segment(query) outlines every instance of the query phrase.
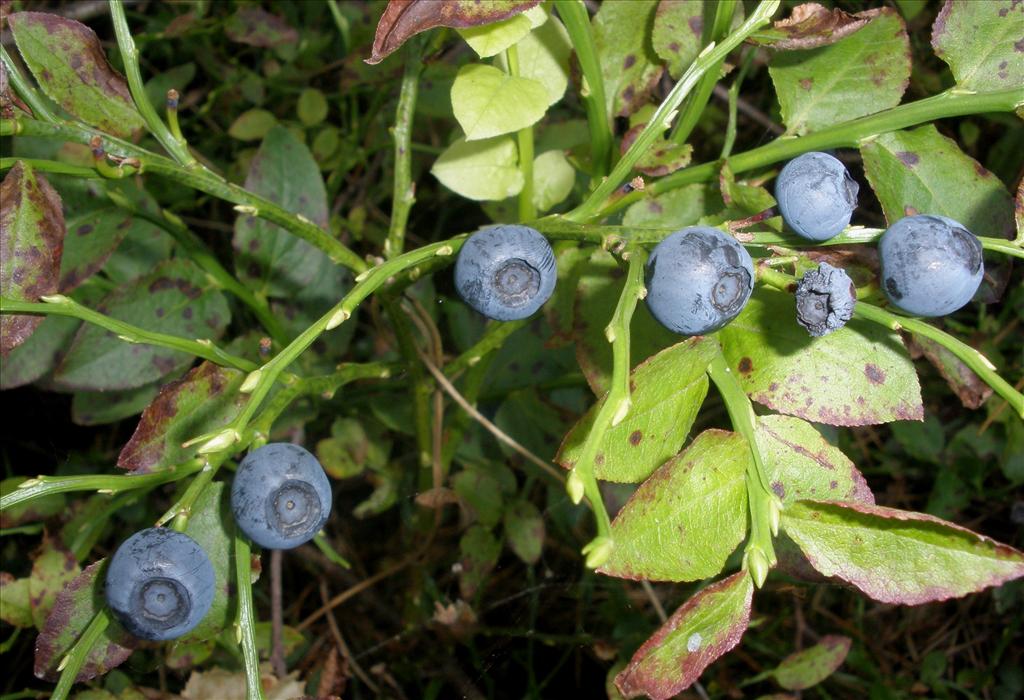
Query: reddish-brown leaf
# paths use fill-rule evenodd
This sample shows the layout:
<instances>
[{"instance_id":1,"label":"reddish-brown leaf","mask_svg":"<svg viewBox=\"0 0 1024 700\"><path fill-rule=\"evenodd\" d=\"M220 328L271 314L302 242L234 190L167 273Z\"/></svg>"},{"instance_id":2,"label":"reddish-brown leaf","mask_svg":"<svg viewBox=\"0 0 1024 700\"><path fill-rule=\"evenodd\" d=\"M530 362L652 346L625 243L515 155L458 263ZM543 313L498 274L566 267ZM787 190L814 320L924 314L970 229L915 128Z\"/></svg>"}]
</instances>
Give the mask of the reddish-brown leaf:
<instances>
[{"instance_id":1,"label":"reddish-brown leaf","mask_svg":"<svg viewBox=\"0 0 1024 700\"><path fill-rule=\"evenodd\" d=\"M7 298L35 302L42 296L57 293L65 228L61 199L57 193L42 175L36 175L31 167L18 160L0 184L0 200L4 204L0 213L0 294ZM4 314L0 319L0 353L5 355L26 340L43 320L42 316Z\"/></svg>"},{"instance_id":2,"label":"reddish-brown leaf","mask_svg":"<svg viewBox=\"0 0 1024 700\"><path fill-rule=\"evenodd\" d=\"M434 0L390 0L378 23L370 58L366 59L367 64L377 64L404 44L410 37L427 30L441 26L459 28L483 25L505 19L525 11L539 4L539 0L490 0L483 2L476 0L449 0L445 2Z\"/></svg>"},{"instance_id":3,"label":"reddish-brown leaf","mask_svg":"<svg viewBox=\"0 0 1024 700\"><path fill-rule=\"evenodd\" d=\"M829 9L817 3L805 3L794 8L788 18L774 22L772 28L752 35L751 41L765 45L777 50L791 50L810 49L834 43L859 30L881 12L881 7L851 14L839 9Z\"/></svg>"}]
</instances>

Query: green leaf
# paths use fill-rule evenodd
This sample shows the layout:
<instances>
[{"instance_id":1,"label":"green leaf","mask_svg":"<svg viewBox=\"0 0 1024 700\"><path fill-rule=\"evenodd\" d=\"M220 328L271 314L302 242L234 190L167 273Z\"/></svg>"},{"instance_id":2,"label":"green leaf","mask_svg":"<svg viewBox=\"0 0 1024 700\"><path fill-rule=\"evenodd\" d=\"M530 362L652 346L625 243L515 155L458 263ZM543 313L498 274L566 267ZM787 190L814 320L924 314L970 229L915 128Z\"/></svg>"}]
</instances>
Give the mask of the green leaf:
<instances>
[{"instance_id":1,"label":"green leaf","mask_svg":"<svg viewBox=\"0 0 1024 700\"><path fill-rule=\"evenodd\" d=\"M964 528L928 515L863 504L802 501L788 505L782 516L782 526L818 572L847 582L871 598L882 602L914 605L962 596L1024 576L1024 554Z\"/></svg>"},{"instance_id":2,"label":"green leaf","mask_svg":"<svg viewBox=\"0 0 1024 700\"><path fill-rule=\"evenodd\" d=\"M29 339L13 350L0 364L0 390L16 388L37 381L57 365L81 324L79 320L71 317L49 316L38 326Z\"/></svg>"},{"instance_id":3,"label":"green leaf","mask_svg":"<svg viewBox=\"0 0 1024 700\"><path fill-rule=\"evenodd\" d=\"M176 640L180 643L203 641L214 637L234 622L237 596L234 583L235 573L233 541L235 533L235 523L231 508L228 488L224 482L213 482L205 488L193 506L184 533L194 539L207 554L213 566L215 578L215 590L210 609L199 624L192 630Z\"/></svg>"},{"instance_id":4,"label":"green leaf","mask_svg":"<svg viewBox=\"0 0 1024 700\"><path fill-rule=\"evenodd\" d=\"M744 216L752 216L763 212L775 206L776 201L773 195L764 187L760 185L752 185L742 181L737 181L728 161L721 168L719 180L720 191L724 203L731 211ZM779 224L777 230L781 230L781 220L777 220ZM729 217L735 219L735 213Z\"/></svg>"},{"instance_id":5,"label":"green leaf","mask_svg":"<svg viewBox=\"0 0 1024 700\"><path fill-rule=\"evenodd\" d=\"M335 479L342 479L357 476L366 468L378 469L386 463L387 451L368 435L363 423L356 419L339 417L334 420L331 427L331 437L319 441L316 446L316 454L328 475Z\"/></svg>"},{"instance_id":6,"label":"green leaf","mask_svg":"<svg viewBox=\"0 0 1024 700\"><path fill-rule=\"evenodd\" d=\"M502 431L511 436L530 451L547 459L556 452L568 426L562 412L538 396L538 390L532 386L528 388L510 391L495 413L493 421ZM499 443L502 452L511 458L517 453L510 447Z\"/></svg>"},{"instance_id":7,"label":"green leaf","mask_svg":"<svg viewBox=\"0 0 1024 700\"><path fill-rule=\"evenodd\" d=\"M576 288L573 326L575 335L577 361L595 395L603 396L609 388L612 370L612 351L604 332L621 292L624 282L624 274L610 254L599 249L579 269L579 282ZM679 342L680 337L667 330L651 316L645 304L638 304L631 323L631 363L635 365L667 347Z\"/></svg>"},{"instance_id":8,"label":"green leaf","mask_svg":"<svg viewBox=\"0 0 1024 700\"><path fill-rule=\"evenodd\" d=\"M969 90L979 91L1024 88L1024 6L1011 0L990 0L986 2L970 2L947 0L934 23L931 43L937 55L950 66L958 87Z\"/></svg>"},{"instance_id":9,"label":"green leaf","mask_svg":"<svg viewBox=\"0 0 1024 700\"><path fill-rule=\"evenodd\" d=\"M644 480L660 465L677 453L685 440L707 392L708 380L705 372L718 347L713 339L695 336L663 350L635 368L631 375L631 409L619 424L609 428L601 437L595 459L595 473L599 479L617 482L638 482ZM565 438L556 460L567 468L572 468L578 459L597 414L605 402L603 397L582 417Z\"/></svg>"},{"instance_id":10,"label":"green leaf","mask_svg":"<svg viewBox=\"0 0 1024 700\"><path fill-rule=\"evenodd\" d=\"M545 526L543 517L536 507L530 502L522 499L518 499L509 504L504 513L504 532L510 549L526 564L532 565L538 562L542 553L545 535Z\"/></svg>"},{"instance_id":11,"label":"green leaf","mask_svg":"<svg viewBox=\"0 0 1024 700\"><path fill-rule=\"evenodd\" d=\"M29 601L33 623L38 629L42 629L59 592L73 579L78 576L81 571L73 554L56 546L54 540L44 538L41 551L34 560L31 574L28 581Z\"/></svg>"},{"instance_id":12,"label":"green leaf","mask_svg":"<svg viewBox=\"0 0 1024 700\"><path fill-rule=\"evenodd\" d=\"M72 402L72 420L76 425L91 426L113 423L141 413L157 394L160 389L161 380L137 388L120 391L102 391L96 392L80 391L75 393Z\"/></svg>"},{"instance_id":13,"label":"green leaf","mask_svg":"<svg viewBox=\"0 0 1024 700\"><path fill-rule=\"evenodd\" d=\"M749 623L754 585L745 571L741 571L700 591L679 608L636 652L625 669L616 677L616 685L625 697L632 697L645 694L656 700L667 700L691 685L709 665L738 644Z\"/></svg>"},{"instance_id":14,"label":"green leaf","mask_svg":"<svg viewBox=\"0 0 1024 700\"><path fill-rule=\"evenodd\" d=\"M975 160L962 152L954 141L941 134L934 125L928 124L912 130L885 133L861 145L866 176L881 204L887 220L891 224L905 216L916 214L940 214L957 220L977 235L1001 238L1013 235L1013 205L1010 196L1002 182Z\"/></svg>"},{"instance_id":15,"label":"green leaf","mask_svg":"<svg viewBox=\"0 0 1024 700\"><path fill-rule=\"evenodd\" d=\"M194 455L194 449L182 448L182 443L232 421L248 401L249 395L239 393L238 389L246 377L245 373L205 361L181 379L164 385L145 410L132 436L122 450L117 461L117 466L137 473L147 473L163 470L183 462Z\"/></svg>"},{"instance_id":16,"label":"green leaf","mask_svg":"<svg viewBox=\"0 0 1024 700\"><path fill-rule=\"evenodd\" d=\"M47 619L36 640L35 649L34 674L41 679L53 682L59 678L58 665L84 631L96 613L105 607L105 602L102 594L106 560L102 559L87 567L58 594ZM103 674L124 662L132 653L137 641L123 629L116 620L111 619L107 627L89 652L76 680L82 682Z\"/></svg>"},{"instance_id":17,"label":"green leaf","mask_svg":"<svg viewBox=\"0 0 1024 700\"><path fill-rule=\"evenodd\" d=\"M240 6L225 22L224 29L226 36L233 41L262 48L272 48L286 44L298 43L299 33L278 16L270 13L258 6L245 4Z\"/></svg>"},{"instance_id":18,"label":"green leaf","mask_svg":"<svg viewBox=\"0 0 1024 700\"><path fill-rule=\"evenodd\" d=\"M148 275L114 292L105 299L98 309L112 317L143 328L188 338L217 338L227 326L231 316L226 300L202 271L188 260L174 259L160 265ZM86 324L80 330L54 377L59 386L74 390L121 390L139 387L181 370L190 364L193 358L185 353L158 346L127 343L100 327Z\"/></svg>"},{"instance_id":19,"label":"green leaf","mask_svg":"<svg viewBox=\"0 0 1024 700\"><path fill-rule=\"evenodd\" d=\"M572 52L572 45L564 25L556 17L550 17L548 21L525 36L516 46L518 52L520 77L531 79L541 84L547 90L549 106L558 102L564 95L568 84L569 74L569 58ZM504 54L497 57L497 65L507 71L508 69Z\"/></svg>"},{"instance_id":20,"label":"green leaf","mask_svg":"<svg viewBox=\"0 0 1024 700\"><path fill-rule=\"evenodd\" d=\"M800 135L899 105L910 75L910 50L904 22L895 10L883 8L867 25L836 43L806 51L780 51L772 59L769 71L777 92L787 133Z\"/></svg>"},{"instance_id":21,"label":"green leaf","mask_svg":"<svg viewBox=\"0 0 1024 700\"><path fill-rule=\"evenodd\" d=\"M532 25L529 19L523 14L519 14L504 20L488 24L457 29L460 35L481 58L486 58L497 55L518 42L531 32Z\"/></svg>"},{"instance_id":22,"label":"green leaf","mask_svg":"<svg viewBox=\"0 0 1024 700\"><path fill-rule=\"evenodd\" d=\"M487 472L482 469L468 468L454 475L452 482L453 488L463 503L467 505L470 513L470 518L490 529L502 519L502 506L503 500L500 483Z\"/></svg>"},{"instance_id":23,"label":"green leaf","mask_svg":"<svg viewBox=\"0 0 1024 700\"><path fill-rule=\"evenodd\" d=\"M66 111L87 124L116 136L129 137L143 128L144 122L134 105L124 78L111 67L93 30L79 22L52 14L33 12L19 12L8 15L8 20L21 54L43 91Z\"/></svg>"},{"instance_id":24,"label":"green leaf","mask_svg":"<svg viewBox=\"0 0 1024 700\"><path fill-rule=\"evenodd\" d=\"M666 192L655 197L643 199L633 204L626 210L623 220L624 226L664 227L667 235L672 231L696 223L699 219L720 209L722 205L721 199L709 191L705 184L691 184Z\"/></svg>"},{"instance_id":25,"label":"green leaf","mask_svg":"<svg viewBox=\"0 0 1024 700\"><path fill-rule=\"evenodd\" d=\"M313 88L306 88L300 94L297 104L297 115L300 121L303 125L308 127L317 125L326 119L328 112L328 103L326 98L320 90Z\"/></svg>"},{"instance_id":26,"label":"green leaf","mask_svg":"<svg viewBox=\"0 0 1024 700\"><path fill-rule=\"evenodd\" d=\"M513 139L508 136L478 141L469 142L461 138L449 146L434 163L431 172L445 187L466 198L478 201L498 201L518 194L524 183L522 174L518 168L517 148Z\"/></svg>"},{"instance_id":27,"label":"green leaf","mask_svg":"<svg viewBox=\"0 0 1024 700\"><path fill-rule=\"evenodd\" d=\"M572 191L576 177L575 171L568 161L563 152L555 150L542 153L535 158L533 169L533 201L539 212L545 212L566 199Z\"/></svg>"},{"instance_id":28,"label":"green leaf","mask_svg":"<svg viewBox=\"0 0 1024 700\"><path fill-rule=\"evenodd\" d=\"M608 562L599 569L599 573L622 578L667 581L694 581L717 575L746 532L747 504L745 472L752 457L747 441L739 434L713 429L701 433L686 450L664 464L642 484L618 514L612 524L613 550Z\"/></svg>"},{"instance_id":29,"label":"green leaf","mask_svg":"<svg viewBox=\"0 0 1024 700\"><path fill-rule=\"evenodd\" d=\"M460 593L463 599L470 600L484 583L497 562L501 552L501 544L487 528L479 524L471 526L460 539L461 569L459 581Z\"/></svg>"},{"instance_id":30,"label":"green leaf","mask_svg":"<svg viewBox=\"0 0 1024 700\"><path fill-rule=\"evenodd\" d=\"M61 200L58 194L42 175L37 175L31 166L18 160L0 183L0 201L4 202L0 216L0 295L11 299L35 302L42 296L57 293L65 228ZM43 317L18 314L4 314L0 319L0 354L5 356L18 346L26 341L43 321Z\"/></svg>"},{"instance_id":31,"label":"green leaf","mask_svg":"<svg viewBox=\"0 0 1024 700\"><path fill-rule=\"evenodd\" d=\"M59 288L63 294L76 288L83 282L103 268L107 261L127 235L133 223L132 217L122 210L111 208L104 208L83 213L67 221L67 233L64 242Z\"/></svg>"},{"instance_id":32,"label":"green leaf","mask_svg":"<svg viewBox=\"0 0 1024 700\"><path fill-rule=\"evenodd\" d=\"M877 424L898 420L922 420L923 414L920 387L915 369L898 335L873 323L855 319L839 330L821 338L811 338L799 325L784 320L793 317L795 310L792 296L784 292L758 288L741 314L718 333L728 362L747 393L756 401L777 411L816 422L847 426Z\"/></svg>"},{"instance_id":33,"label":"green leaf","mask_svg":"<svg viewBox=\"0 0 1024 700\"><path fill-rule=\"evenodd\" d=\"M651 39L653 48L659 57L665 61L667 69L673 79L679 79L703 48L703 9L704 3L700 0L662 0L657 6Z\"/></svg>"},{"instance_id":34,"label":"green leaf","mask_svg":"<svg viewBox=\"0 0 1024 700\"><path fill-rule=\"evenodd\" d=\"M598 52L609 113L613 116L629 116L644 104L660 79L663 69L659 58L651 44L651 37L658 0L630 0L630 2L607 2L602 4L592 20L594 39Z\"/></svg>"},{"instance_id":35,"label":"green leaf","mask_svg":"<svg viewBox=\"0 0 1024 700\"><path fill-rule=\"evenodd\" d=\"M245 141L256 141L264 138L277 123L276 117L270 112L261 108L254 108L244 112L237 117L228 129L228 135L238 140Z\"/></svg>"},{"instance_id":36,"label":"green leaf","mask_svg":"<svg viewBox=\"0 0 1024 700\"><path fill-rule=\"evenodd\" d=\"M470 64L460 69L452 86L451 97L454 114L466 135L466 141L475 141L514 132L534 124L543 117L548 105L548 93L544 85L528 78L511 76L494 67L480 64Z\"/></svg>"},{"instance_id":37,"label":"green leaf","mask_svg":"<svg viewBox=\"0 0 1024 700\"><path fill-rule=\"evenodd\" d=\"M192 62L187 62L156 75L145 83L144 90L151 104L155 106L159 112L161 106L166 104L168 90L173 89L177 90L179 95L183 95L188 86L194 78L196 73L196 64Z\"/></svg>"},{"instance_id":38,"label":"green leaf","mask_svg":"<svg viewBox=\"0 0 1024 700\"><path fill-rule=\"evenodd\" d=\"M0 510L0 529L11 528L22 524L42 521L64 512L66 505L65 495L61 494L51 494ZM15 476L0 481L0 496L6 496L15 490L19 484L25 481L27 477Z\"/></svg>"},{"instance_id":39,"label":"green leaf","mask_svg":"<svg viewBox=\"0 0 1024 700\"><path fill-rule=\"evenodd\" d=\"M33 626L32 610L30 605L29 578L15 578L7 572L0 572L0 619L13 626L20 628L27 628Z\"/></svg>"},{"instance_id":40,"label":"green leaf","mask_svg":"<svg viewBox=\"0 0 1024 700\"><path fill-rule=\"evenodd\" d=\"M852 643L850 638L838 635L826 635L814 646L786 657L772 673L779 685L788 690L802 690L810 688L822 682L840 667L848 654Z\"/></svg>"},{"instance_id":41,"label":"green leaf","mask_svg":"<svg viewBox=\"0 0 1024 700\"><path fill-rule=\"evenodd\" d=\"M757 443L763 458L769 482L776 495L786 504L802 499L826 498L833 500L874 504L874 497L863 476L842 451L827 442L811 424L798 418L778 415L757 416L756 427Z\"/></svg>"}]
</instances>

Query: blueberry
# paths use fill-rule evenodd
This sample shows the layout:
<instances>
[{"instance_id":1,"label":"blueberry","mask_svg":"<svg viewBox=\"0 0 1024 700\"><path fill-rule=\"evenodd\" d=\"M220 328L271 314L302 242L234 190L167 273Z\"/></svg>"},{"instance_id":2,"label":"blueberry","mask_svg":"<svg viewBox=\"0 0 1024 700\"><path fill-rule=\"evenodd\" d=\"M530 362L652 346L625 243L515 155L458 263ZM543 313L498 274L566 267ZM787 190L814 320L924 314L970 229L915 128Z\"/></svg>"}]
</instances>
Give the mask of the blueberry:
<instances>
[{"instance_id":1,"label":"blueberry","mask_svg":"<svg viewBox=\"0 0 1024 700\"><path fill-rule=\"evenodd\" d=\"M984 271L981 245L978 238L957 221L938 215L916 215L900 219L883 234L879 244L882 287L890 302L907 313L919 316L939 316L952 313L970 301L980 285Z\"/></svg>"},{"instance_id":2,"label":"blueberry","mask_svg":"<svg viewBox=\"0 0 1024 700\"><path fill-rule=\"evenodd\" d=\"M290 549L309 541L321 530L331 511L332 495L328 478L316 457L300 446L288 443L271 443L249 453L240 463L233 482L231 496L232 507L236 523L253 542L268 549Z\"/></svg>"},{"instance_id":3,"label":"blueberry","mask_svg":"<svg viewBox=\"0 0 1024 700\"><path fill-rule=\"evenodd\" d=\"M781 171L776 181L775 194L784 222L798 234L808 240L823 241L836 236L849 224L852 213L857 204L858 184L851 178L843 164L833 156L819 152L808 152L790 161Z\"/></svg>"},{"instance_id":4,"label":"blueberry","mask_svg":"<svg viewBox=\"0 0 1024 700\"><path fill-rule=\"evenodd\" d=\"M557 272L553 251L547 240L537 231L529 227L514 225L503 225L486 228L473 234L462 247L455 266L455 286L466 303L487 317L501 321L524 319L536 312L550 297L555 287Z\"/></svg>"},{"instance_id":5,"label":"blueberry","mask_svg":"<svg viewBox=\"0 0 1024 700\"><path fill-rule=\"evenodd\" d=\"M845 271L822 261L817 268L806 272L798 284L795 292L798 322L814 337L824 336L843 327L852 316L856 302L856 289L851 279Z\"/></svg>"},{"instance_id":6,"label":"blueberry","mask_svg":"<svg viewBox=\"0 0 1024 700\"><path fill-rule=\"evenodd\" d=\"M739 314L749 298L753 287L754 271L750 256L735 239L719 230L708 227L689 227L669 235L653 249L646 266L647 305L654 317L671 331L684 335L697 335L709 333L723 327Z\"/></svg>"},{"instance_id":7,"label":"blueberry","mask_svg":"<svg viewBox=\"0 0 1024 700\"><path fill-rule=\"evenodd\" d=\"M105 594L108 606L127 631L142 639L160 641L178 638L196 627L209 610L214 597L215 585L214 569L206 553L197 542L185 534L165 528L149 528L136 533L121 544L110 561L106 576Z\"/></svg>"}]
</instances>

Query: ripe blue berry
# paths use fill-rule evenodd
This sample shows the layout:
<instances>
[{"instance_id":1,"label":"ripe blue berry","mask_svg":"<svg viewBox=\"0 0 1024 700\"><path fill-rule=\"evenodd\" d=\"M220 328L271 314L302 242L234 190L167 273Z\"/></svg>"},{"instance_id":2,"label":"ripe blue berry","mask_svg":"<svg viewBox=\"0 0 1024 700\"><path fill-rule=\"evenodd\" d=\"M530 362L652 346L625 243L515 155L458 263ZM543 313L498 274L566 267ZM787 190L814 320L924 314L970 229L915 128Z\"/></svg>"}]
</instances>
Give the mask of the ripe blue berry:
<instances>
[{"instance_id":1,"label":"ripe blue berry","mask_svg":"<svg viewBox=\"0 0 1024 700\"><path fill-rule=\"evenodd\" d=\"M234 478L231 495L232 508L237 525L256 544L269 549L288 549L296 547L312 539L325 524L332 506L332 495L328 478L316 457L300 446L288 443L271 443L249 453L241 462Z\"/></svg>"},{"instance_id":2,"label":"ripe blue berry","mask_svg":"<svg viewBox=\"0 0 1024 700\"><path fill-rule=\"evenodd\" d=\"M883 234L879 244L882 287L890 302L907 313L919 316L939 316L951 313L968 303L980 285L984 272L981 244L978 238L957 221L942 216L916 215L900 219Z\"/></svg>"},{"instance_id":3,"label":"ripe blue berry","mask_svg":"<svg viewBox=\"0 0 1024 700\"><path fill-rule=\"evenodd\" d=\"M753 287L754 271L750 256L735 239L719 230L708 227L689 227L668 236L653 249L646 266L647 306L658 321L674 332L688 336L704 334L720 329L738 315L748 300Z\"/></svg>"},{"instance_id":4,"label":"ripe blue berry","mask_svg":"<svg viewBox=\"0 0 1024 700\"><path fill-rule=\"evenodd\" d=\"M798 322L814 337L824 336L844 326L852 317L856 301L856 289L851 279L845 271L822 261L816 269L807 271L798 283L795 292Z\"/></svg>"},{"instance_id":5,"label":"ripe blue berry","mask_svg":"<svg viewBox=\"0 0 1024 700\"><path fill-rule=\"evenodd\" d=\"M105 593L108 606L127 631L142 639L161 641L178 638L196 627L210 609L215 589L215 573L206 552L190 536L165 528L149 528L136 533L122 543L110 561L106 576Z\"/></svg>"},{"instance_id":6,"label":"ripe blue berry","mask_svg":"<svg viewBox=\"0 0 1024 700\"><path fill-rule=\"evenodd\" d=\"M843 164L831 155L819 152L808 152L790 161L781 171L776 181L775 196L785 223L803 238L816 241L824 241L836 236L849 224L852 213L857 204L858 184L851 178Z\"/></svg>"},{"instance_id":7,"label":"ripe blue berry","mask_svg":"<svg viewBox=\"0 0 1024 700\"><path fill-rule=\"evenodd\" d=\"M455 268L455 286L465 302L485 316L500 321L509 321L527 318L537 311L551 295L555 287L557 272L554 254L548 241L537 231L529 227L514 225L501 225L487 228L472 234L460 251Z\"/></svg>"}]
</instances>

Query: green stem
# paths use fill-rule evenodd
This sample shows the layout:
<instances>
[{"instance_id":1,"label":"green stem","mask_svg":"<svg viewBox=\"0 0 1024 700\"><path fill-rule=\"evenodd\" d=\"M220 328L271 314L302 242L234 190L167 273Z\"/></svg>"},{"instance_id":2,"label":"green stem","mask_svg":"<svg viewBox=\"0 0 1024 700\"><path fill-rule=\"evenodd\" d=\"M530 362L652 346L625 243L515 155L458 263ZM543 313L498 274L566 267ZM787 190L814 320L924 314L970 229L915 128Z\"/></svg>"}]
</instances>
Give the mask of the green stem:
<instances>
[{"instance_id":1,"label":"green stem","mask_svg":"<svg viewBox=\"0 0 1024 700\"><path fill-rule=\"evenodd\" d=\"M501 347L509 336L529 323L530 319L522 319L514 321L503 322L493 321L489 323L480 339L472 346L452 361L446 364L444 368L445 375L451 378L481 361L485 356Z\"/></svg>"},{"instance_id":2,"label":"green stem","mask_svg":"<svg viewBox=\"0 0 1024 700\"><path fill-rule=\"evenodd\" d=\"M350 47L350 26L348 21L341 12L336 0L326 0L333 19L341 37L343 42L343 49L346 53Z\"/></svg>"},{"instance_id":3,"label":"green stem","mask_svg":"<svg viewBox=\"0 0 1024 700\"><path fill-rule=\"evenodd\" d=\"M101 607L95 614L87 627L61 662L60 678L50 697L51 700L63 700L67 698L76 679L90 652L110 623L109 615L105 607Z\"/></svg>"},{"instance_id":4,"label":"green stem","mask_svg":"<svg viewBox=\"0 0 1024 700\"><path fill-rule=\"evenodd\" d=\"M568 477L567 488L573 501L578 503L585 494L596 517L598 536L583 549L588 567L597 568L607 560L613 546L610 523L595 475L595 460L598 449L608 429L620 423L627 415L631 404L629 382L630 368L630 323L637 303L645 294L643 272L647 254L641 249L629 252L627 277L611 320L605 330L606 337L612 346L613 356L613 372L610 387L588 433L579 458Z\"/></svg>"},{"instance_id":5,"label":"green stem","mask_svg":"<svg viewBox=\"0 0 1024 700\"><path fill-rule=\"evenodd\" d=\"M96 325L114 333L127 342L159 346L187 353L221 365L231 367L245 371L251 371L257 367L252 361L231 354L221 349L206 339L190 340L176 336L150 331L110 317L86 307L63 295L43 296L43 302L27 302L0 297L0 313L16 313L69 316Z\"/></svg>"},{"instance_id":6,"label":"green stem","mask_svg":"<svg viewBox=\"0 0 1024 700\"><path fill-rule=\"evenodd\" d=\"M533 199L533 189L534 180L533 171L534 151L533 128L531 124L517 132L519 170L523 178L523 185L518 195L518 209L519 221L529 221L536 218L536 209ZM513 45L506 50L506 57L510 75L516 77L520 75L520 70L517 46Z\"/></svg>"},{"instance_id":7,"label":"green stem","mask_svg":"<svg viewBox=\"0 0 1024 700\"><path fill-rule=\"evenodd\" d=\"M694 92L688 97L670 138L677 143L682 144L686 142L703 113L714 87L720 79L722 67L725 61L724 55L721 60L710 66L708 70L701 78ZM718 42L727 34L734 13L736 0L718 0L710 32L704 39L708 42Z\"/></svg>"},{"instance_id":8,"label":"green stem","mask_svg":"<svg viewBox=\"0 0 1024 700\"><path fill-rule=\"evenodd\" d=\"M728 121L726 133L720 158L725 159L731 155L737 134L737 115L739 94L741 87L757 53L749 50L735 79L728 90Z\"/></svg>"},{"instance_id":9,"label":"green stem","mask_svg":"<svg viewBox=\"0 0 1024 700\"><path fill-rule=\"evenodd\" d=\"M140 209L126 197L116 190L109 190L106 195L118 207L157 226L170 234L193 261L206 272L219 288L232 294L251 310L275 342L282 346L288 342L288 336L280 320L271 310L266 300L257 298L255 294L226 270L201 239L192 232L183 221L170 211L160 210L159 214Z\"/></svg>"},{"instance_id":10,"label":"green stem","mask_svg":"<svg viewBox=\"0 0 1024 700\"><path fill-rule=\"evenodd\" d=\"M35 171L44 172L88 179L104 179L102 175L94 168L73 165L57 161L27 158L3 157L0 161L0 171L10 170L18 162L22 162L32 167Z\"/></svg>"},{"instance_id":11,"label":"green stem","mask_svg":"<svg viewBox=\"0 0 1024 700\"><path fill-rule=\"evenodd\" d=\"M720 350L709 365L707 372L722 397L734 429L745 438L750 449L751 457L747 464L746 483L751 531L744 553L743 566L750 571L756 585L761 588L770 569L777 561L772 540L773 533L777 533L779 514L783 505L771 490L756 435L756 417L749 399L727 363Z\"/></svg>"},{"instance_id":12,"label":"green stem","mask_svg":"<svg viewBox=\"0 0 1024 700\"><path fill-rule=\"evenodd\" d=\"M206 488L211 482L219 467L228 456L225 454L214 456L206 461L201 471L194 477L185 491L175 504L156 522L160 526L173 519L172 529L182 532L186 529L193 506Z\"/></svg>"},{"instance_id":13,"label":"green stem","mask_svg":"<svg viewBox=\"0 0 1024 700\"><path fill-rule=\"evenodd\" d=\"M259 658L255 640L255 620L252 587L251 549L247 540L240 534L236 534L234 546L238 608L238 618L236 624L236 637L242 648L246 681L246 700L264 700L259 669Z\"/></svg>"},{"instance_id":14,"label":"green stem","mask_svg":"<svg viewBox=\"0 0 1024 700\"><path fill-rule=\"evenodd\" d=\"M874 322L894 331L906 331L914 335L920 335L936 342L959 359L1000 396L1006 400L1017 414L1024 418L1024 396L998 374L994 365L977 350L923 320L897 315L878 307L858 300L854 312L856 317ZM759 281L782 291L791 292L797 279L793 276L759 265L757 271Z\"/></svg>"},{"instance_id":15,"label":"green stem","mask_svg":"<svg viewBox=\"0 0 1024 700\"><path fill-rule=\"evenodd\" d=\"M612 130L610 124L602 72L597 50L591 30L590 20L585 4L580 0L555 0L555 6L565 26L575 51L583 74L584 88L582 97L587 115L593 165L592 180L597 183L610 170L612 159Z\"/></svg>"},{"instance_id":16,"label":"green stem","mask_svg":"<svg viewBox=\"0 0 1024 700\"><path fill-rule=\"evenodd\" d=\"M394 330L399 349L411 376L410 391L413 409L413 420L418 452L418 462L421 467L431 467L432 460L431 397L434 391L434 383L424 368L417 351L409 320L405 315L399 304L393 299L389 299L384 302L384 308Z\"/></svg>"},{"instance_id":17,"label":"green stem","mask_svg":"<svg viewBox=\"0 0 1024 700\"><path fill-rule=\"evenodd\" d=\"M1012 111L1023 103L1018 89L971 93L958 91L954 88L937 95L842 123L801 137L783 136L765 145L731 157L729 162L734 174L760 168L794 157L804 152L845 147L858 147L861 141L876 135L944 118L979 113ZM636 191L616 199L604 202L599 209L589 209L588 218L603 218L645 197L655 196L688 184L710 181L717 177L721 164L718 160L684 169L648 184L643 192Z\"/></svg>"},{"instance_id":18,"label":"green stem","mask_svg":"<svg viewBox=\"0 0 1024 700\"><path fill-rule=\"evenodd\" d=\"M137 475L113 475L41 476L20 483L14 490L0 498L0 512L36 499L60 493L90 491L113 494L134 489L150 487L174 481L200 470L203 465L203 460L191 460L162 471Z\"/></svg>"},{"instance_id":19,"label":"green stem","mask_svg":"<svg viewBox=\"0 0 1024 700\"><path fill-rule=\"evenodd\" d=\"M0 45L0 60L6 70L9 80L15 91L31 110L36 118L48 122L54 122L61 121L53 113L43 97L39 94L27 79L20 72L4 48Z\"/></svg>"},{"instance_id":20,"label":"green stem","mask_svg":"<svg viewBox=\"0 0 1024 700\"><path fill-rule=\"evenodd\" d=\"M702 76L759 27L766 23L779 6L780 0L762 0L756 9L739 28L720 43L708 45L691 65L653 114L644 128L610 174L588 197L581 205L565 216L572 221L588 221L595 216L603 203L629 176L633 167L670 125L671 121L683 100L696 85Z\"/></svg>"},{"instance_id":21,"label":"green stem","mask_svg":"<svg viewBox=\"0 0 1024 700\"><path fill-rule=\"evenodd\" d=\"M122 0L109 0L111 15L117 40L122 57L130 91L136 106L152 134L178 163L190 170L200 167L198 161L191 155L185 141L176 139L156 112L146 95L140 68L138 51L127 23Z\"/></svg>"},{"instance_id":22,"label":"green stem","mask_svg":"<svg viewBox=\"0 0 1024 700\"><path fill-rule=\"evenodd\" d=\"M411 142L412 126L417 98L419 78L423 67L421 58L422 52L422 42L414 38L406 44L405 65L396 112L395 125L392 131L394 142L394 169L392 210L388 236L384 248L384 257L391 258L403 253L406 228L410 210L415 201L415 187L411 180Z\"/></svg>"},{"instance_id":23,"label":"green stem","mask_svg":"<svg viewBox=\"0 0 1024 700\"><path fill-rule=\"evenodd\" d=\"M367 264L356 254L314 223L302 216L294 214L267 199L229 182L205 168L187 169L170 159L77 123L51 124L32 119L14 119L15 128L20 135L62 139L69 142L90 145L93 137L98 137L106 153L138 160L142 170L235 204L236 211L263 219L278 225L322 251L333 261L358 273L367 269ZM12 121L4 119L0 123L6 128Z\"/></svg>"}]
</instances>

